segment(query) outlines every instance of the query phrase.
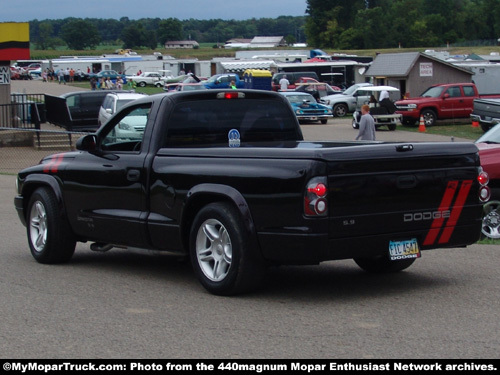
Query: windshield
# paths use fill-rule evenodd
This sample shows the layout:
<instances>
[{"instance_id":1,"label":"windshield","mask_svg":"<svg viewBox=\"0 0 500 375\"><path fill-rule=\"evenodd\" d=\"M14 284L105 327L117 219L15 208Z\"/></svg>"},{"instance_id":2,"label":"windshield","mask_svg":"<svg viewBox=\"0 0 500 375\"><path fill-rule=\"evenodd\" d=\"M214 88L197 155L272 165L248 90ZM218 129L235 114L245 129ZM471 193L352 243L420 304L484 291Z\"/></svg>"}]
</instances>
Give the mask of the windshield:
<instances>
[{"instance_id":1,"label":"windshield","mask_svg":"<svg viewBox=\"0 0 500 375\"><path fill-rule=\"evenodd\" d=\"M348 95L352 95L359 87L363 87L359 85L354 85L345 90L343 94Z\"/></svg>"},{"instance_id":2,"label":"windshield","mask_svg":"<svg viewBox=\"0 0 500 375\"><path fill-rule=\"evenodd\" d=\"M316 101L312 95L287 95L286 97L289 101L291 103L295 103L302 104L304 100L309 101L312 103L316 102Z\"/></svg>"},{"instance_id":3,"label":"windshield","mask_svg":"<svg viewBox=\"0 0 500 375\"><path fill-rule=\"evenodd\" d=\"M500 143L500 127L498 124L492 128L487 132L480 137L475 143Z\"/></svg>"},{"instance_id":4,"label":"windshield","mask_svg":"<svg viewBox=\"0 0 500 375\"><path fill-rule=\"evenodd\" d=\"M430 88L423 92L420 96L423 97L431 97L436 98L440 96L444 88L442 87L430 87Z\"/></svg>"},{"instance_id":5,"label":"windshield","mask_svg":"<svg viewBox=\"0 0 500 375\"><path fill-rule=\"evenodd\" d=\"M122 100L117 100L116 107L117 112L120 109L126 104L132 101L132 99L126 99L128 100L120 99Z\"/></svg>"}]
</instances>

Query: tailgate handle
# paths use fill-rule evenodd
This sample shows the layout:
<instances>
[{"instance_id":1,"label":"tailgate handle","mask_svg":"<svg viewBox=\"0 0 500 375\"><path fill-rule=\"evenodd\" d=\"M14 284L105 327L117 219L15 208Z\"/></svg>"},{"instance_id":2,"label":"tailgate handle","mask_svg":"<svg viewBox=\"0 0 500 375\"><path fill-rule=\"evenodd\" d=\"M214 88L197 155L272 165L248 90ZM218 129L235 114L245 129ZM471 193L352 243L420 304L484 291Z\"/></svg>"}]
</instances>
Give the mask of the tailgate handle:
<instances>
[{"instance_id":1,"label":"tailgate handle","mask_svg":"<svg viewBox=\"0 0 500 375\"><path fill-rule=\"evenodd\" d=\"M403 144L405 145L400 145L396 146L396 150L399 152L413 151L413 145L411 144Z\"/></svg>"},{"instance_id":2,"label":"tailgate handle","mask_svg":"<svg viewBox=\"0 0 500 375\"><path fill-rule=\"evenodd\" d=\"M397 182L397 187L399 188L403 188L407 189L408 188L412 188L416 186L417 182L417 180L415 176L399 176Z\"/></svg>"}]
</instances>

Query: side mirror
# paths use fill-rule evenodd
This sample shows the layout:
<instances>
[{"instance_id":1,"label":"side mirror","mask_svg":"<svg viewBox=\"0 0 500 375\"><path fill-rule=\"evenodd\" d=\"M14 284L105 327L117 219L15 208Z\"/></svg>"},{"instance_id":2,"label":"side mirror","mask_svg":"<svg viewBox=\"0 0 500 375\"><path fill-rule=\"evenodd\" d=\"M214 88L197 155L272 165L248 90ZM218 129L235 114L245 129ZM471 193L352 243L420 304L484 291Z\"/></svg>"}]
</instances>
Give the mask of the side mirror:
<instances>
[{"instance_id":1,"label":"side mirror","mask_svg":"<svg viewBox=\"0 0 500 375\"><path fill-rule=\"evenodd\" d=\"M443 97L445 99L449 98L450 96L450 94L449 93L445 93Z\"/></svg>"},{"instance_id":2,"label":"side mirror","mask_svg":"<svg viewBox=\"0 0 500 375\"><path fill-rule=\"evenodd\" d=\"M95 134L88 134L78 139L76 143L76 149L82 151L95 151L96 149L96 143L97 139Z\"/></svg>"}]
</instances>

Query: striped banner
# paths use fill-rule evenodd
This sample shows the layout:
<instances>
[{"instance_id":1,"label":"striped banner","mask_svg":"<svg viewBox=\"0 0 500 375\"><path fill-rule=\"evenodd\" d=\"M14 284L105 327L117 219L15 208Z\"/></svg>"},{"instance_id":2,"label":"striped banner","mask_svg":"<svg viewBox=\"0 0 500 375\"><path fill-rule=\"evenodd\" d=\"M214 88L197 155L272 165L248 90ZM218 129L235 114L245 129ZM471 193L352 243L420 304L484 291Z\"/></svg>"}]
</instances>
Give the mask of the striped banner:
<instances>
[{"instance_id":1,"label":"striped banner","mask_svg":"<svg viewBox=\"0 0 500 375\"><path fill-rule=\"evenodd\" d=\"M18 60L25 59L30 59L29 38L29 23L0 23L0 61Z\"/></svg>"}]
</instances>

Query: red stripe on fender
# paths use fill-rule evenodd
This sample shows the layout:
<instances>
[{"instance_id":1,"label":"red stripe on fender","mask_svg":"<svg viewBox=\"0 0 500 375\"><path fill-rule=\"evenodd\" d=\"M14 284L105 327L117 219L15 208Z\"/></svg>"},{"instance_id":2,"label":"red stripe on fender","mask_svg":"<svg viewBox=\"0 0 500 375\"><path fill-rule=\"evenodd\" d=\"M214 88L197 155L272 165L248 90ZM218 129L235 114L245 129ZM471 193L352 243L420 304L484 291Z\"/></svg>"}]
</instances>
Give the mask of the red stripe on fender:
<instances>
[{"instance_id":1,"label":"red stripe on fender","mask_svg":"<svg viewBox=\"0 0 500 375\"><path fill-rule=\"evenodd\" d=\"M439 244L447 243L450 239L462 211L464 204L469 193L472 185L472 180L463 181L456 200L449 218L447 223L448 225L444 230L439 240Z\"/></svg>"},{"instance_id":2,"label":"red stripe on fender","mask_svg":"<svg viewBox=\"0 0 500 375\"><path fill-rule=\"evenodd\" d=\"M46 164L45 165L43 169L44 174L45 173L49 173L51 170L52 165L54 157L55 156L52 156L50 161Z\"/></svg>"},{"instance_id":3,"label":"red stripe on fender","mask_svg":"<svg viewBox=\"0 0 500 375\"><path fill-rule=\"evenodd\" d=\"M55 173L57 172L59 167L63 160L64 156L64 154L57 154L56 156L55 154L55 159L53 162L51 170L54 174Z\"/></svg>"},{"instance_id":4,"label":"red stripe on fender","mask_svg":"<svg viewBox=\"0 0 500 375\"><path fill-rule=\"evenodd\" d=\"M439 207L438 211L443 212L449 209L453 198L458 187L458 181L449 181ZM430 245L434 243L443 225L445 218L441 216L440 218L435 218L432 223L431 228L428 233L424 241L423 245Z\"/></svg>"},{"instance_id":5,"label":"red stripe on fender","mask_svg":"<svg viewBox=\"0 0 500 375\"><path fill-rule=\"evenodd\" d=\"M58 169L64 158L64 154L62 152L61 154L57 154L52 156L50 161L45 165L43 170L45 174L51 172L55 173L59 170Z\"/></svg>"}]
</instances>

